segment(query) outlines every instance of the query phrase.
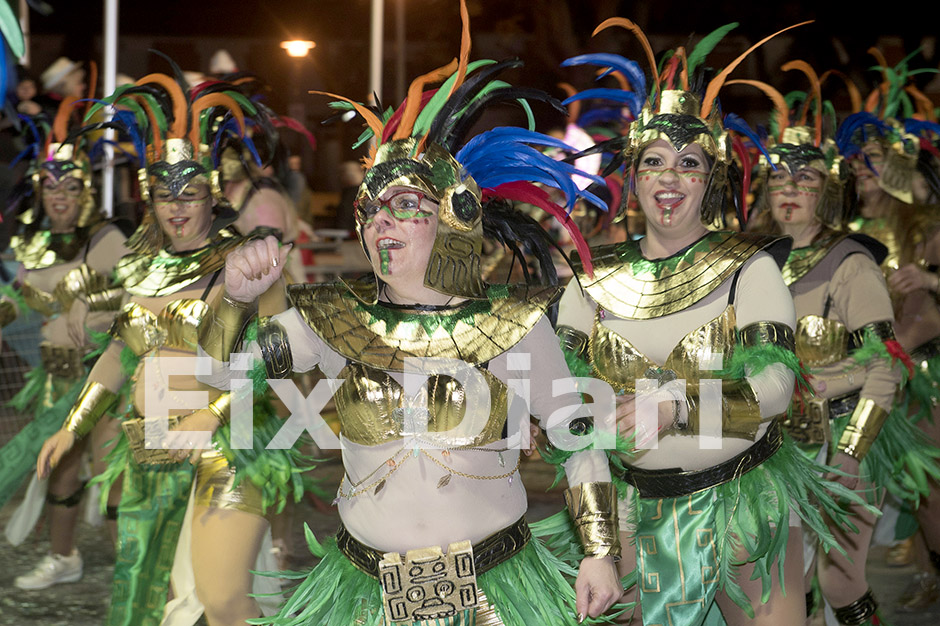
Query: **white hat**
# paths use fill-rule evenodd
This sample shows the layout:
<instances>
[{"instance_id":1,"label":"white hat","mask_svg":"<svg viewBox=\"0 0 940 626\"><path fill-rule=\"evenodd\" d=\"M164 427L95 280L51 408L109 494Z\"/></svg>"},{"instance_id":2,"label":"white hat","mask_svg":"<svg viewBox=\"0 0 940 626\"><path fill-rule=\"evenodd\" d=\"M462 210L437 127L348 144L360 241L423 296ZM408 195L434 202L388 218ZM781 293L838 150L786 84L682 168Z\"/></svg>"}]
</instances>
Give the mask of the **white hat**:
<instances>
[{"instance_id":1,"label":"white hat","mask_svg":"<svg viewBox=\"0 0 940 626\"><path fill-rule=\"evenodd\" d=\"M211 56L209 64L209 74L229 74L237 72L238 68L231 54L226 49L219 49Z\"/></svg>"},{"instance_id":2,"label":"white hat","mask_svg":"<svg viewBox=\"0 0 940 626\"><path fill-rule=\"evenodd\" d=\"M58 84L70 73L75 70L80 68L81 63L73 61L64 56L57 59L42 73L40 78L43 87L47 92Z\"/></svg>"}]
</instances>

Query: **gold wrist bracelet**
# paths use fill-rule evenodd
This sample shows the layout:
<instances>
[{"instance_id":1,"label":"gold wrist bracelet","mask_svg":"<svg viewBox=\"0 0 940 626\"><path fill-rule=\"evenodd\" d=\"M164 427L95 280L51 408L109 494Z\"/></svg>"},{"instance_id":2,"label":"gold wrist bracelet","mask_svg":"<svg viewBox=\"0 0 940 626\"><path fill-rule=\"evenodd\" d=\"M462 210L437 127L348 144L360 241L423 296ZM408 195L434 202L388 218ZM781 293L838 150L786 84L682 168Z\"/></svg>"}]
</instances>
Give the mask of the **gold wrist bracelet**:
<instances>
[{"instance_id":1,"label":"gold wrist bracelet","mask_svg":"<svg viewBox=\"0 0 940 626\"><path fill-rule=\"evenodd\" d=\"M837 450L851 456L859 461L863 460L869 451L888 416L888 411L878 406L871 398L861 398L839 440Z\"/></svg>"},{"instance_id":2,"label":"gold wrist bracelet","mask_svg":"<svg viewBox=\"0 0 940 626\"><path fill-rule=\"evenodd\" d=\"M611 482L590 482L568 489L563 494L577 533L581 541L585 556L602 557L611 556L618 561L620 557L621 549L617 509L617 493Z\"/></svg>"},{"instance_id":3,"label":"gold wrist bracelet","mask_svg":"<svg viewBox=\"0 0 940 626\"><path fill-rule=\"evenodd\" d=\"M221 425L229 424L231 412L231 392L225 392L207 405L206 409L218 419Z\"/></svg>"},{"instance_id":4,"label":"gold wrist bracelet","mask_svg":"<svg viewBox=\"0 0 940 626\"><path fill-rule=\"evenodd\" d=\"M118 395L97 382L87 381L74 408L70 412L64 424L63 428L80 438L85 436L92 431L95 425L103 414L113 405Z\"/></svg>"},{"instance_id":5,"label":"gold wrist bracelet","mask_svg":"<svg viewBox=\"0 0 940 626\"><path fill-rule=\"evenodd\" d=\"M200 323L198 333L199 345L210 356L219 361L228 362L231 354L240 339L245 323L253 308L252 304L239 302L230 298L224 291L208 314Z\"/></svg>"},{"instance_id":6,"label":"gold wrist bracelet","mask_svg":"<svg viewBox=\"0 0 940 626\"><path fill-rule=\"evenodd\" d=\"M17 317L17 309L13 302L6 300L2 300L0 303L0 328L2 328L13 322Z\"/></svg>"}]
</instances>

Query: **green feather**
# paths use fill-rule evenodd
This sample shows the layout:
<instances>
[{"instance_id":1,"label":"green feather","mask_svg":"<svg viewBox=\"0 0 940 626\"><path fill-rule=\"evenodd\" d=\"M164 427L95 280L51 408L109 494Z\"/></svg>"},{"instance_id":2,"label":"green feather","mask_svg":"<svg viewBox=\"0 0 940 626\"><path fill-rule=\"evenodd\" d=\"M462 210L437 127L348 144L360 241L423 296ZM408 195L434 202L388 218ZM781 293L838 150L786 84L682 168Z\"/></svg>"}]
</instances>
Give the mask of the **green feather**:
<instances>
[{"instance_id":1,"label":"green feather","mask_svg":"<svg viewBox=\"0 0 940 626\"><path fill-rule=\"evenodd\" d=\"M713 31L699 42L688 56L688 72L691 77L698 67L715 47L728 33L739 25L737 21L723 26Z\"/></svg>"}]
</instances>

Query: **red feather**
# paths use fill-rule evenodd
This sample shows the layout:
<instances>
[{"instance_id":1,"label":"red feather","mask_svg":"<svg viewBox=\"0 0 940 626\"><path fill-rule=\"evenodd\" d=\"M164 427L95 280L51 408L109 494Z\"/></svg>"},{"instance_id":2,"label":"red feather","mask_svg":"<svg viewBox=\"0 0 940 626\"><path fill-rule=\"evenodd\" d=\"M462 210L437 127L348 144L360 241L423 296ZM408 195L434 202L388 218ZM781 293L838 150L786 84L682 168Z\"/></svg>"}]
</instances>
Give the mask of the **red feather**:
<instances>
[{"instance_id":1,"label":"red feather","mask_svg":"<svg viewBox=\"0 0 940 626\"><path fill-rule=\"evenodd\" d=\"M583 268L589 277L593 277L593 264L589 246L566 210L551 200L547 192L531 183L522 181L504 183L493 188L484 188L482 192L484 202L492 198L504 198L510 200L527 203L538 207L551 215L563 225L571 237L580 256Z\"/></svg>"},{"instance_id":2,"label":"red feather","mask_svg":"<svg viewBox=\"0 0 940 626\"><path fill-rule=\"evenodd\" d=\"M302 123L295 119L287 116L277 116L272 122L275 127L285 127L302 134L307 140L312 149L316 151L316 140L314 136Z\"/></svg>"},{"instance_id":3,"label":"red feather","mask_svg":"<svg viewBox=\"0 0 940 626\"><path fill-rule=\"evenodd\" d=\"M390 139L399 125L408 101L407 96L386 123L382 135L382 144ZM421 98L421 103L419 109L423 108L429 101L437 91L437 89L424 91Z\"/></svg>"},{"instance_id":4,"label":"red feather","mask_svg":"<svg viewBox=\"0 0 940 626\"><path fill-rule=\"evenodd\" d=\"M896 340L885 340L884 344L893 361L900 360L907 369L909 377L913 377L914 373L914 364L911 358Z\"/></svg>"},{"instance_id":5,"label":"red feather","mask_svg":"<svg viewBox=\"0 0 940 626\"><path fill-rule=\"evenodd\" d=\"M741 200L742 214L744 223L739 225L743 232L747 223L749 208L747 204L747 194L750 189L751 169L751 159L746 147L740 137L734 135L732 141L732 147L741 160L742 164L742 183Z\"/></svg>"}]
</instances>

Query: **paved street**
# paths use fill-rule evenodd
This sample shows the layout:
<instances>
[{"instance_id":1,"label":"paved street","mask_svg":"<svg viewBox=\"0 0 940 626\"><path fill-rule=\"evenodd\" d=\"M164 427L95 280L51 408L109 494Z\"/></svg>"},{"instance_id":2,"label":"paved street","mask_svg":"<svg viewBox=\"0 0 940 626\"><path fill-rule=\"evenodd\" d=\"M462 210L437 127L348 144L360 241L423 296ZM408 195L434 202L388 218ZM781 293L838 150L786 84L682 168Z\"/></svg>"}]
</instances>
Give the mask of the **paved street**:
<instances>
[{"instance_id":1,"label":"paved street","mask_svg":"<svg viewBox=\"0 0 940 626\"><path fill-rule=\"evenodd\" d=\"M78 532L78 546L85 560L85 577L78 583L62 585L43 591L25 592L12 586L15 576L25 571L41 557L48 545L38 534L16 550L3 542L0 548L0 626L99 626L106 614L113 559L113 553L104 527L96 528L82 523ZM940 623L940 604L934 605L930 611L919 615L897 615L893 610L893 604L910 579L913 572L912 568L887 568L882 563L884 548L876 549L869 565L869 579L885 611L885 616L893 626L917 626ZM530 520L539 519L557 510L562 500L560 490L545 493L551 481L553 469L540 462L523 463L523 471L530 498ZM301 568L313 564L310 555L304 556L303 523L307 522L319 537L327 536L334 531L338 521L337 514L320 512L305 500L298 506L293 525L294 555L291 566ZM333 461L321 466L319 474L335 485L340 477L340 463ZM14 507L8 505L0 514L0 526L5 524Z\"/></svg>"}]
</instances>

